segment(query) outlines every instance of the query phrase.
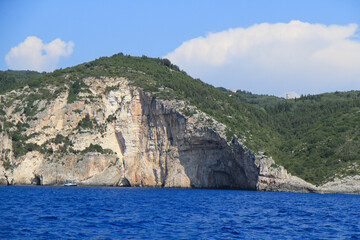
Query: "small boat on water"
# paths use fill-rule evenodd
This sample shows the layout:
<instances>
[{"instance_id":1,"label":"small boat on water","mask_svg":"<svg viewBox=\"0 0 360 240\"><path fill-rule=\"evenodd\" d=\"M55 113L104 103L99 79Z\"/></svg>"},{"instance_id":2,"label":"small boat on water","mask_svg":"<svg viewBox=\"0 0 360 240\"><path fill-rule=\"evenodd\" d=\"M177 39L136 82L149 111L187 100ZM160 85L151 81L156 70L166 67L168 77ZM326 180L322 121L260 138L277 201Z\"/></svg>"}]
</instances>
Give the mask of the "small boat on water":
<instances>
[{"instance_id":1,"label":"small boat on water","mask_svg":"<svg viewBox=\"0 0 360 240\"><path fill-rule=\"evenodd\" d=\"M77 186L77 184L72 182L65 182L64 186L71 187Z\"/></svg>"}]
</instances>

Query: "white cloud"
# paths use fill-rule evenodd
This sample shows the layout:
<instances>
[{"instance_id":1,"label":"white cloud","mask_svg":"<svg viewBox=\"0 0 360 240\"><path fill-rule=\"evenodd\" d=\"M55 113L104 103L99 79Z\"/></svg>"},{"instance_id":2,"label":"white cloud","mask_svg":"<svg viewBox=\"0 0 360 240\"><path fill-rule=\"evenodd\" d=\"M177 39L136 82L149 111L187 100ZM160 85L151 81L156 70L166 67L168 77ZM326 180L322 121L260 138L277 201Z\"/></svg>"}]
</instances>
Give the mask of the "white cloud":
<instances>
[{"instance_id":1,"label":"white cloud","mask_svg":"<svg viewBox=\"0 0 360 240\"><path fill-rule=\"evenodd\" d=\"M165 57L182 68L191 75L216 86L222 86L232 89L240 89L259 93L281 95L285 92L295 91L304 94L340 90L360 89L360 42L353 39L358 27L355 23L346 26L314 24L306 23L299 21L292 21L288 23L278 23L274 24L264 23L245 28L238 28L216 33L210 33L205 37L200 37L187 41Z\"/></svg>"},{"instance_id":2,"label":"white cloud","mask_svg":"<svg viewBox=\"0 0 360 240\"><path fill-rule=\"evenodd\" d=\"M12 48L5 58L7 64L10 69L15 70L33 70L42 72L43 71L49 72L54 70L58 64L61 57L65 57L71 55L73 51L74 43L70 41L67 44L58 38L47 44L44 44L41 39L34 36L30 36L25 39L25 41L16 46Z\"/></svg>"}]
</instances>

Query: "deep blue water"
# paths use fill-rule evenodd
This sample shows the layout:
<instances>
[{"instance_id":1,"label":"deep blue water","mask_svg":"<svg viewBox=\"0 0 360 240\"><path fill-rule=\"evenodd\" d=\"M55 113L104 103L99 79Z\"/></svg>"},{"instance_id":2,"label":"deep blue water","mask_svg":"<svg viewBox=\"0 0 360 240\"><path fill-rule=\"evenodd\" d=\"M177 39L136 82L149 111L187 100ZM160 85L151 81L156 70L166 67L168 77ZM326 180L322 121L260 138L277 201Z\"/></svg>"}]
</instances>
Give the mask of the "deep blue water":
<instances>
[{"instance_id":1,"label":"deep blue water","mask_svg":"<svg viewBox=\"0 0 360 240\"><path fill-rule=\"evenodd\" d=\"M5 187L0 187L0 239L7 239L231 239L235 238L246 239L360 239L360 195L281 193L220 190L162 189L119 188L51 187Z\"/></svg>"}]
</instances>

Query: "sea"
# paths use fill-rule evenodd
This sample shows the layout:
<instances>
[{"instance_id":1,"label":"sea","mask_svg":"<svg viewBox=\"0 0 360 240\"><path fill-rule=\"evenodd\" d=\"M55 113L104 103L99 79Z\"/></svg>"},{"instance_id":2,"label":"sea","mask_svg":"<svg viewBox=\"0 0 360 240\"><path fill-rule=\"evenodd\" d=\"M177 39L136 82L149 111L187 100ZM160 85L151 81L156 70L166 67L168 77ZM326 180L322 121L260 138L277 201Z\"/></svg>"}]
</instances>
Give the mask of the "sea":
<instances>
[{"instance_id":1,"label":"sea","mask_svg":"<svg viewBox=\"0 0 360 240\"><path fill-rule=\"evenodd\" d=\"M301 193L285 193L227 190L181 189L122 188L108 187L85 187L3 186L0 190L0 239L360 239L360 195Z\"/></svg>"}]
</instances>

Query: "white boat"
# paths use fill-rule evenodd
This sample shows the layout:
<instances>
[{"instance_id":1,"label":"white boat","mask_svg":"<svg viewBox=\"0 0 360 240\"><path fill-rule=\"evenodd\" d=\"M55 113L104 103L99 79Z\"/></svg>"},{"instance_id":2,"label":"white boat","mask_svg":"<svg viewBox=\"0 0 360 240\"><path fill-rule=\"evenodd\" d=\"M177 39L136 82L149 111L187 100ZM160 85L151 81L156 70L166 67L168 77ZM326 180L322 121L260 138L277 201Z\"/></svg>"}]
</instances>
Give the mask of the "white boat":
<instances>
[{"instance_id":1,"label":"white boat","mask_svg":"<svg viewBox=\"0 0 360 240\"><path fill-rule=\"evenodd\" d=\"M69 186L67 187L72 186L77 186L77 184L72 182L65 182L64 186Z\"/></svg>"}]
</instances>

